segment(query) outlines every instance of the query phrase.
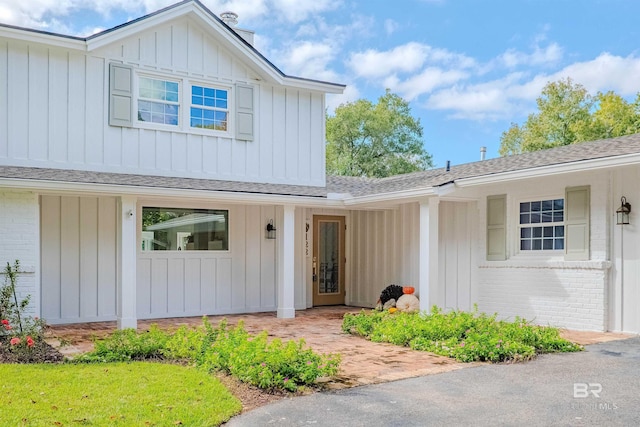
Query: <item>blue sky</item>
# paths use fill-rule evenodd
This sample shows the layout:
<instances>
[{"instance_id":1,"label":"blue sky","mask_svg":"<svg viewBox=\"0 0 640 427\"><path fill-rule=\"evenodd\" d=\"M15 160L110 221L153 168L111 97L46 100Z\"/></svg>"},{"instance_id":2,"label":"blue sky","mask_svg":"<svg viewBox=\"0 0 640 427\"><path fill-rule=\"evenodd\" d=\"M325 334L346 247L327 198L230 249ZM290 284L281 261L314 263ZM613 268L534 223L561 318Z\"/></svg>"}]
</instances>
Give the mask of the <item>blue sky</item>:
<instances>
[{"instance_id":1,"label":"blue sky","mask_svg":"<svg viewBox=\"0 0 640 427\"><path fill-rule=\"evenodd\" d=\"M388 88L409 100L413 115L422 122L426 149L433 155L436 166L443 166L448 159L454 164L478 160L481 146L487 146L487 157L497 157L500 136L512 122L521 123L536 109L535 101L546 82L569 77L592 92L613 90L632 101L640 89L640 56L638 52L640 2L632 0L444 0L352 1L315 0L201 0L214 13L231 10L239 14L239 27L256 31L256 47L286 74L347 84L345 95L328 97L329 108L360 98L376 99ZM0 0L0 22L66 34L86 36L142 16L175 2L171 0Z\"/></svg>"}]
</instances>

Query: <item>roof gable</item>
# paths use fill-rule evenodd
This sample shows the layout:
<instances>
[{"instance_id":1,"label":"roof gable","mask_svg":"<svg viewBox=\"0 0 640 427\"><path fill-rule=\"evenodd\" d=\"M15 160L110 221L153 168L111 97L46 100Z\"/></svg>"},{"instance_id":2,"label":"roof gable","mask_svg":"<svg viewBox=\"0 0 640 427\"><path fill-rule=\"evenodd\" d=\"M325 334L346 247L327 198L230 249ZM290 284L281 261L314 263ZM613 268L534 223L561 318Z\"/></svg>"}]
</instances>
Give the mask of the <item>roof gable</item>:
<instances>
[{"instance_id":1,"label":"roof gable","mask_svg":"<svg viewBox=\"0 0 640 427\"><path fill-rule=\"evenodd\" d=\"M342 93L345 86L338 84L309 79L287 76L235 31L226 24L198 0L186 0L113 28L91 36L86 39L88 52L99 49L155 27L178 21L186 17L194 22L214 39L225 49L238 56L240 60L254 70L258 79L263 79L273 84L298 87L332 93Z\"/></svg>"},{"instance_id":2,"label":"roof gable","mask_svg":"<svg viewBox=\"0 0 640 427\"><path fill-rule=\"evenodd\" d=\"M75 37L0 24L0 37L3 33L9 37L92 52L125 40L153 28L186 19L190 20L195 23L241 61L254 71L256 79L265 81L274 84L328 93L342 93L345 85L286 75L198 0L185 0L160 10L85 38Z\"/></svg>"}]
</instances>

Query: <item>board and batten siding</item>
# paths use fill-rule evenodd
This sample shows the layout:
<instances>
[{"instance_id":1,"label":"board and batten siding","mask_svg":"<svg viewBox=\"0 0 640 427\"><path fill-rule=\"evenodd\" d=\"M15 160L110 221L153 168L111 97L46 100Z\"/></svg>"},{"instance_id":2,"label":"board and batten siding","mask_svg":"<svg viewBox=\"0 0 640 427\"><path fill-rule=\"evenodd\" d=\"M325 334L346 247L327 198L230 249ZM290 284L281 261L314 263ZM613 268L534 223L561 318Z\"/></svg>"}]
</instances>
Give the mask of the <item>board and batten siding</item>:
<instances>
[{"instance_id":1,"label":"board and batten siding","mask_svg":"<svg viewBox=\"0 0 640 427\"><path fill-rule=\"evenodd\" d=\"M375 306L381 291L390 284L418 287L419 267L419 205L414 203L400 205L397 209L381 211L351 211L352 260L347 266L351 273L351 280L348 286L351 304L358 306L371 307ZM440 201L439 206L439 247L437 251L439 279L437 283L429 285L434 287L431 292L432 303L444 309L469 309L472 304L473 292L472 286L475 269L472 265L474 257L472 241L474 224L473 215L475 203Z\"/></svg>"},{"instance_id":2,"label":"board and batten siding","mask_svg":"<svg viewBox=\"0 0 640 427\"><path fill-rule=\"evenodd\" d=\"M265 239L264 228L269 219L276 218L276 208L272 206L234 206L229 207L229 251L139 251L137 263L137 314L140 319L153 318L208 315L253 312L275 311L277 307L276 272L276 240Z\"/></svg>"},{"instance_id":3,"label":"board and batten siding","mask_svg":"<svg viewBox=\"0 0 640 427\"><path fill-rule=\"evenodd\" d=\"M477 271L475 264L474 238L476 225L473 214L477 204L470 202L459 202L441 201L439 205L439 264L438 269L440 290L437 300L433 302L447 310L471 310L475 301L472 284Z\"/></svg>"},{"instance_id":4,"label":"board and batten siding","mask_svg":"<svg viewBox=\"0 0 640 427\"><path fill-rule=\"evenodd\" d=\"M347 268L350 272L350 281L347 285L350 303L355 306L374 307L383 289L390 284L417 286L418 281L419 211L418 204L404 204L397 209L381 211L351 211L351 225L348 230L351 237L351 258L347 263Z\"/></svg>"},{"instance_id":5,"label":"board and batten siding","mask_svg":"<svg viewBox=\"0 0 640 427\"><path fill-rule=\"evenodd\" d=\"M117 268L116 247L117 231L116 199L112 197L87 197L42 195L41 201L41 275L42 317L52 324L116 320Z\"/></svg>"},{"instance_id":6,"label":"board and batten siding","mask_svg":"<svg viewBox=\"0 0 640 427\"><path fill-rule=\"evenodd\" d=\"M168 176L321 186L325 184L324 147L325 102L323 93L269 85L245 63L236 58L212 32L204 30L186 16L89 53L10 39L0 39L0 80L6 84L0 84L0 163L8 165L43 167ZM248 84L254 87L255 106L254 141L235 140L233 131L223 137L201 131L148 129L108 126L109 62L123 63L132 66L134 70L162 78L169 78L230 87L230 120L235 120L233 105L235 83ZM181 84L181 91L189 89Z\"/></svg>"}]
</instances>

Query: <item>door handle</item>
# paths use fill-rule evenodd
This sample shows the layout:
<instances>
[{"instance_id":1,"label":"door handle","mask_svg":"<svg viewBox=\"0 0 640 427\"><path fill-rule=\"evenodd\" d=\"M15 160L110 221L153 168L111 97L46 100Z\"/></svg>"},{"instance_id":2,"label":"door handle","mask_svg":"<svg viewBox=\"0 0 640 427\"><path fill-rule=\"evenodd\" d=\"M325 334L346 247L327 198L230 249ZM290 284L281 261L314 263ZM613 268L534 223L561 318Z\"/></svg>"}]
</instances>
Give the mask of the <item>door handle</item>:
<instances>
[{"instance_id":1,"label":"door handle","mask_svg":"<svg viewBox=\"0 0 640 427\"><path fill-rule=\"evenodd\" d=\"M313 282L317 281L317 271L316 273L317 266L316 259L314 256L312 266L312 280Z\"/></svg>"}]
</instances>

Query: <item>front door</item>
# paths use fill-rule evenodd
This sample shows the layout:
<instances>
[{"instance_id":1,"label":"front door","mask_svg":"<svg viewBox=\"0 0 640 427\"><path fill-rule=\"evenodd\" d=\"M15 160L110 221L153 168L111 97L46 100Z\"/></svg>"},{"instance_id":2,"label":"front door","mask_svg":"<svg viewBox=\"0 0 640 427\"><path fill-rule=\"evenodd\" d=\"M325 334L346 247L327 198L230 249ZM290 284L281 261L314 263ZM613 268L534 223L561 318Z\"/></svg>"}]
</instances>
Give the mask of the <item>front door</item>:
<instances>
[{"instance_id":1,"label":"front door","mask_svg":"<svg viewBox=\"0 0 640 427\"><path fill-rule=\"evenodd\" d=\"M313 306L328 305L343 305L345 301L345 218L340 216L314 216L313 222L314 238L314 243L312 264L313 284Z\"/></svg>"}]
</instances>

